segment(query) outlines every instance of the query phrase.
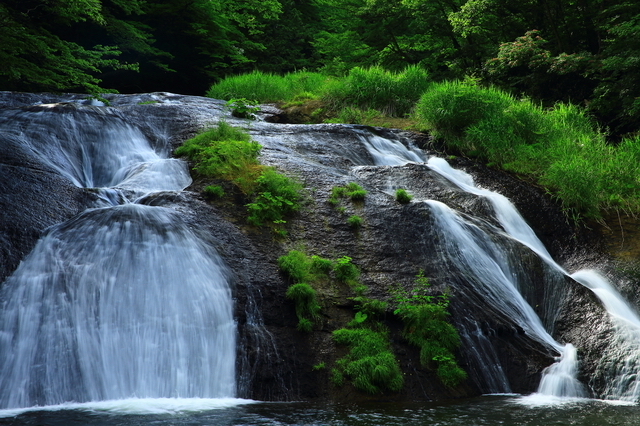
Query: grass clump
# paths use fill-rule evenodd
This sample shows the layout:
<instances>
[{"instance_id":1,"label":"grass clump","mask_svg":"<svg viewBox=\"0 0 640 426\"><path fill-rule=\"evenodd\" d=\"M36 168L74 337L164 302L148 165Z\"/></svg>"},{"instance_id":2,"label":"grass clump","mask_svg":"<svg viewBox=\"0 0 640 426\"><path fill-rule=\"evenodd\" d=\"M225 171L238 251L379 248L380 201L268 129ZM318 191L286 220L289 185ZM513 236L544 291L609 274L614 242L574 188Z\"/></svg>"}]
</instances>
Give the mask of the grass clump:
<instances>
[{"instance_id":1,"label":"grass clump","mask_svg":"<svg viewBox=\"0 0 640 426\"><path fill-rule=\"evenodd\" d=\"M379 66L367 68L356 67L350 70L347 76L331 85L327 85L323 94L322 98L337 110L348 108L358 111L366 111L375 110L389 116L403 116L410 113L419 97L431 84L426 71L420 67L414 65L406 68L401 72L394 72L388 71Z\"/></svg>"},{"instance_id":2,"label":"grass clump","mask_svg":"<svg viewBox=\"0 0 640 426\"><path fill-rule=\"evenodd\" d=\"M467 373L458 366L453 353L460 345L460 339L456 330L447 320L448 313L446 309L449 302L446 293L436 298L428 294L429 281L421 271L416 277L415 285L411 292L404 291L398 288L395 292L395 302L397 306L394 313L402 319L404 325L403 336L411 344L420 348L420 361L423 366L435 370L437 376L447 387L455 387L467 377Z\"/></svg>"},{"instance_id":3,"label":"grass clump","mask_svg":"<svg viewBox=\"0 0 640 426\"><path fill-rule=\"evenodd\" d=\"M395 191L395 195L396 201L402 204L406 204L410 203L412 199L412 195L408 194L406 190L402 189L398 189Z\"/></svg>"},{"instance_id":4,"label":"grass clump","mask_svg":"<svg viewBox=\"0 0 640 426\"><path fill-rule=\"evenodd\" d=\"M349 347L349 353L335 362L337 367L332 370L332 382L337 385L342 385L345 376L350 379L355 388L370 394L377 394L386 390L397 392L401 389L404 383L401 370L389 344L388 336L385 331L377 331L367 328L358 328L354 329L343 328L334 331L332 335L334 341L340 345L345 345Z\"/></svg>"},{"instance_id":5,"label":"grass clump","mask_svg":"<svg viewBox=\"0 0 640 426\"><path fill-rule=\"evenodd\" d=\"M175 152L177 156L185 156L194 162L193 171L204 177L230 181L243 193L254 200L247 204L248 214L247 220L250 224L258 226L268 223L277 226L287 222L283 219L299 209L302 198L302 185L295 180L277 172L274 168L261 165L257 159L261 146L250 138L248 134L240 129L233 127L224 121L220 121L217 126L184 142ZM205 195L222 196L221 189L205 187Z\"/></svg>"},{"instance_id":6,"label":"grass clump","mask_svg":"<svg viewBox=\"0 0 640 426\"><path fill-rule=\"evenodd\" d=\"M362 219L360 216L356 215L351 215L347 220L348 225L352 228L357 230L358 229L362 226Z\"/></svg>"},{"instance_id":7,"label":"grass clump","mask_svg":"<svg viewBox=\"0 0 640 426\"><path fill-rule=\"evenodd\" d=\"M305 283L298 283L290 286L287 290L286 297L294 302L296 314L299 320L297 328L299 331L308 332L312 330L313 323L311 323L319 318L319 313L321 309L316 300L316 292L311 286Z\"/></svg>"},{"instance_id":8,"label":"grass clump","mask_svg":"<svg viewBox=\"0 0 640 426\"><path fill-rule=\"evenodd\" d=\"M335 206L339 205L341 200L346 198L350 199L355 202L363 201L366 197L367 191L362 188L361 186L354 182L350 182L350 183L344 186L336 186L332 188L330 196L328 200L329 203Z\"/></svg>"},{"instance_id":9,"label":"grass clump","mask_svg":"<svg viewBox=\"0 0 640 426\"><path fill-rule=\"evenodd\" d=\"M319 89L327 84L330 77L317 73L301 71L280 75L257 71L246 74L228 77L211 86L205 95L212 98L228 100L235 99L252 99L260 103L269 102L280 102L297 101L301 99L316 97Z\"/></svg>"}]
</instances>

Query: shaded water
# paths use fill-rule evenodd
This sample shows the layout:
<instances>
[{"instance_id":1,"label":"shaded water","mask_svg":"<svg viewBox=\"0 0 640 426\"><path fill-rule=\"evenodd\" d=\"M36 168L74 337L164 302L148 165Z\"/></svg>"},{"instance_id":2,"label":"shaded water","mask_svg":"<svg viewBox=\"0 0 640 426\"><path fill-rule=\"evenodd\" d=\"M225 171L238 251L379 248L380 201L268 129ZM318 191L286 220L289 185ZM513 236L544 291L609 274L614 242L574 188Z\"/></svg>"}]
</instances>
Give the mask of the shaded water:
<instances>
[{"instance_id":1,"label":"shaded water","mask_svg":"<svg viewBox=\"0 0 640 426\"><path fill-rule=\"evenodd\" d=\"M541 426L564 425L603 426L607 425L628 426L637 425L640 418L640 407L631 405L618 405L592 400L565 401L561 404L549 405L548 401L542 405L531 399L507 396L487 396L473 399L442 404L434 403L407 404L391 402L379 402L355 405L330 405L307 403L260 403L248 401L226 400L200 401L201 407L197 408L198 402L170 403L163 404L163 400L141 409L140 404L123 402L88 405L72 409L53 407L46 411L30 411L8 418L0 418L0 425L36 425L65 426L71 424L80 424L90 426L132 426L136 425L177 426L233 426L237 425L268 426L302 425L313 426L424 426L428 425L449 426Z\"/></svg>"}]
</instances>

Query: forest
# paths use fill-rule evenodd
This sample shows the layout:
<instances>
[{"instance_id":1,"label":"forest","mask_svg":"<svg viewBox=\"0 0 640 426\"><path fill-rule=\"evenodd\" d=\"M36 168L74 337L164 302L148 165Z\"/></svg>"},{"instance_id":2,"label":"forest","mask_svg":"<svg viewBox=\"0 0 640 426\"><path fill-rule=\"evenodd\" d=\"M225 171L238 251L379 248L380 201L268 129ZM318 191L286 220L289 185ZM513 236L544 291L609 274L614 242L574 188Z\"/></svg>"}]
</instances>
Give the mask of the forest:
<instances>
[{"instance_id":1,"label":"forest","mask_svg":"<svg viewBox=\"0 0 640 426\"><path fill-rule=\"evenodd\" d=\"M226 77L256 70L278 74L304 69L339 76L356 67L379 66L395 72L415 64L425 70L432 81L456 80L471 76L485 85L492 85L551 107L558 102L568 102L585 107L612 139L637 132L640 121L640 3L628 0L202 0L7 0L0 3L0 90L99 93L114 91L125 93L164 91L202 96L211 85Z\"/></svg>"}]
</instances>

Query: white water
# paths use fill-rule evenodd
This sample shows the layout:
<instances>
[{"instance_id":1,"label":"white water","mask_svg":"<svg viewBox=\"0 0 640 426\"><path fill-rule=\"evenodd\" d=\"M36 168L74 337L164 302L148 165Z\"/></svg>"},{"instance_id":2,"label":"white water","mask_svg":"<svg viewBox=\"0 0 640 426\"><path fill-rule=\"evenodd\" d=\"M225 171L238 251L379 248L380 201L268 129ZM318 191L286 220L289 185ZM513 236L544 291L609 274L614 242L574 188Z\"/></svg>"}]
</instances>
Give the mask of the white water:
<instances>
[{"instance_id":1,"label":"white water","mask_svg":"<svg viewBox=\"0 0 640 426\"><path fill-rule=\"evenodd\" d=\"M637 401L640 397L640 331L640 319L635 311L606 279L594 270L581 270L570 276L591 290L601 301L617 327L617 339L618 347L614 353L603 355L602 368L605 372L607 381L607 388L604 393L607 398L626 401ZM562 273L568 275L566 271L553 260L544 246L508 199L502 195L476 187L471 176L462 171L452 169L444 159L432 157L428 162L429 166L465 191L488 198L493 204L498 219L507 234L531 248L549 264ZM538 390L538 394L552 396L581 396L585 393L575 388L578 361L576 349L568 343L563 349L560 361L546 369Z\"/></svg>"},{"instance_id":2,"label":"white water","mask_svg":"<svg viewBox=\"0 0 640 426\"><path fill-rule=\"evenodd\" d=\"M129 399L144 399L147 407L150 399L163 399L157 405L170 406L167 401L188 398L234 398L236 390L235 358L236 348L236 327L233 317L233 304L225 267L217 253L199 239L173 210L128 203L120 206L91 209L68 221L50 229L12 275L2 285L0 292L0 408L7 409ZM43 111L21 118L32 125L15 131L53 168L79 186L108 185L134 190L138 195L152 191L183 189L190 181L186 166L180 161L164 158L152 148L139 130L113 117L72 115ZM53 130L38 136L47 123Z\"/></svg>"},{"instance_id":3,"label":"white water","mask_svg":"<svg viewBox=\"0 0 640 426\"><path fill-rule=\"evenodd\" d=\"M441 236L440 243L457 270L473 282L476 288L482 287L487 302L496 307L522 328L529 335L537 340L554 348L560 355L557 362L545 370L538 391L542 395L566 397L582 397L586 395L583 385L576 378L578 361L576 348L570 344L563 345L555 341L545 328L537 314L521 295L515 273L509 265L508 255L483 231L442 203L434 200L426 200L432 211ZM432 157L426 162L430 168L465 191L487 198L492 204L497 218L507 235L529 247L547 262L557 266L544 246L507 198L497 193L476 187L471 176L463 171L454 169L442 158ZM366 138L366 146L377 165L401 165L410 162L420 162L424 160L412 150L397 142L374 136ZM502 368L493 368L497 385L504 391L510 391L505 379L501 378Z\"/></svg>"},{"instance_id":4,"label":"white water","mask_svg":"<svg viewBox=\"0 0 640 426\"><path fill-rule=\"evenodd\" d=\"M613 344L606 348L606 353L602 354L598 372L606 384L605 395L607 399L636 402L640 399L640 319L636 311L628 304L607 279L594 270L582 270L572 274L572 278L591 289L601 301L609 314L616 329L616 333Z\"/></svg>"}]
</instances>

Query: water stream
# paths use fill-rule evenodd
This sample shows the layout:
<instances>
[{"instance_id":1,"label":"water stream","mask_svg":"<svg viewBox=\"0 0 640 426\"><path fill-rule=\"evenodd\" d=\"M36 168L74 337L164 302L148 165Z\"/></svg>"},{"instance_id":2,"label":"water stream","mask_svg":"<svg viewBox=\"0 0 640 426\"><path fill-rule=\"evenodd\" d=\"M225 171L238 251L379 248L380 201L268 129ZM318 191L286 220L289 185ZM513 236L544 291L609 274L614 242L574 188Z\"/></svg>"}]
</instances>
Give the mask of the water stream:
<instances>
[{"instance_id":1,"label":"water stream","mask_svg":"<svg viewBox=\"0 0 640 426\"><path fill-rule=\"evenodd\" d=\"M0 289L0 409L111 400L170 398L234 398L236 393L235 355L236 351L236 330L228 271L217 253L197 236L173 209L136 203L143 195L158 191L181 191L192 181L183 161L167 158L168 150L159 144L154 149L141 132L108 109L87 107L83 114L78 106L13 113L2 120L3 131L19 139L47 165L80 187L104 186L98 205L65 222L51 228Z\"/></svg>"},{"instance_id":2,"label":"water stream","mask_svg":"<svg viewBox=\"0 0 640 426\"><path fill-rule=\"evenodd\" d=\"M30 412L66 412L60 419L51 413L52 423L63 424L77 414L89 425L95 413L143 414L160 424L233 424L239 418L243 424L326 424L312 420L314 415L292 404L280 415L278 406L237 399L239 375L236 371L237 331L229 272L218 253L187 225L179 212L170 208L145 204L145 196L157 191L181 191L192 182L184 162L169 158L169 150L161 134L152 143L113 108L85 106L49 107L0 114L1 130L37 156L45 166L82 188L94 188L101 195L95 206L49 229L12 275L0 286L0 417L30 419ZM431 212L428 226L435 226L443 269L461 276L483 299L482 303L505 316L528 336L559 356L544 372L536 397L560 398L563 404L586 396L585 386L576 379L579 361L576 347L552 339L555 301L551 300L542 319L527 299L529 283L522 280L524 269L517 256L525 250L541 258L549 283L570 275L557 264L508 199L499 194L477 187L468 173L453 169L443 158L426 158L423 152L400 141L376 135L364 129L344 127L359 147L336 144L320 148L339 154L350 170L329 161L331 173L347 175L361 166L400 167L410 162L423 164L461 190L489 200L496 219L493 223L458 212L439 200L413 199ZM570 276L595 292L616 324L616 342L603 357L599 372L606 384L605 398L636 402L640 396L640 318L607 280L594 271L578 271ZM446 419L427 411L411 414L390 411L371 417L366 409L356 420L322 406L314 414L333 424L421 424L426 421L461 425L486 402L477 402L460 406L461 417ZM462 323L460 333L469 344L466 350L485 368L478 374L491 392L510 393L509 383L494 350L478 323ZM295 163L299 154L283 143L271 154ZM501 400L498 409L511 413L513 404L527 404L523 400ZM610 410L589 405L587 417ZM493 424L494 418L487 416L479 424ZM119 424L131 424L129 419L118 417ZM432 408L446 413L445 405ZM279 134L262 137L278 140Z\"/></svg>"}]
</instances>

